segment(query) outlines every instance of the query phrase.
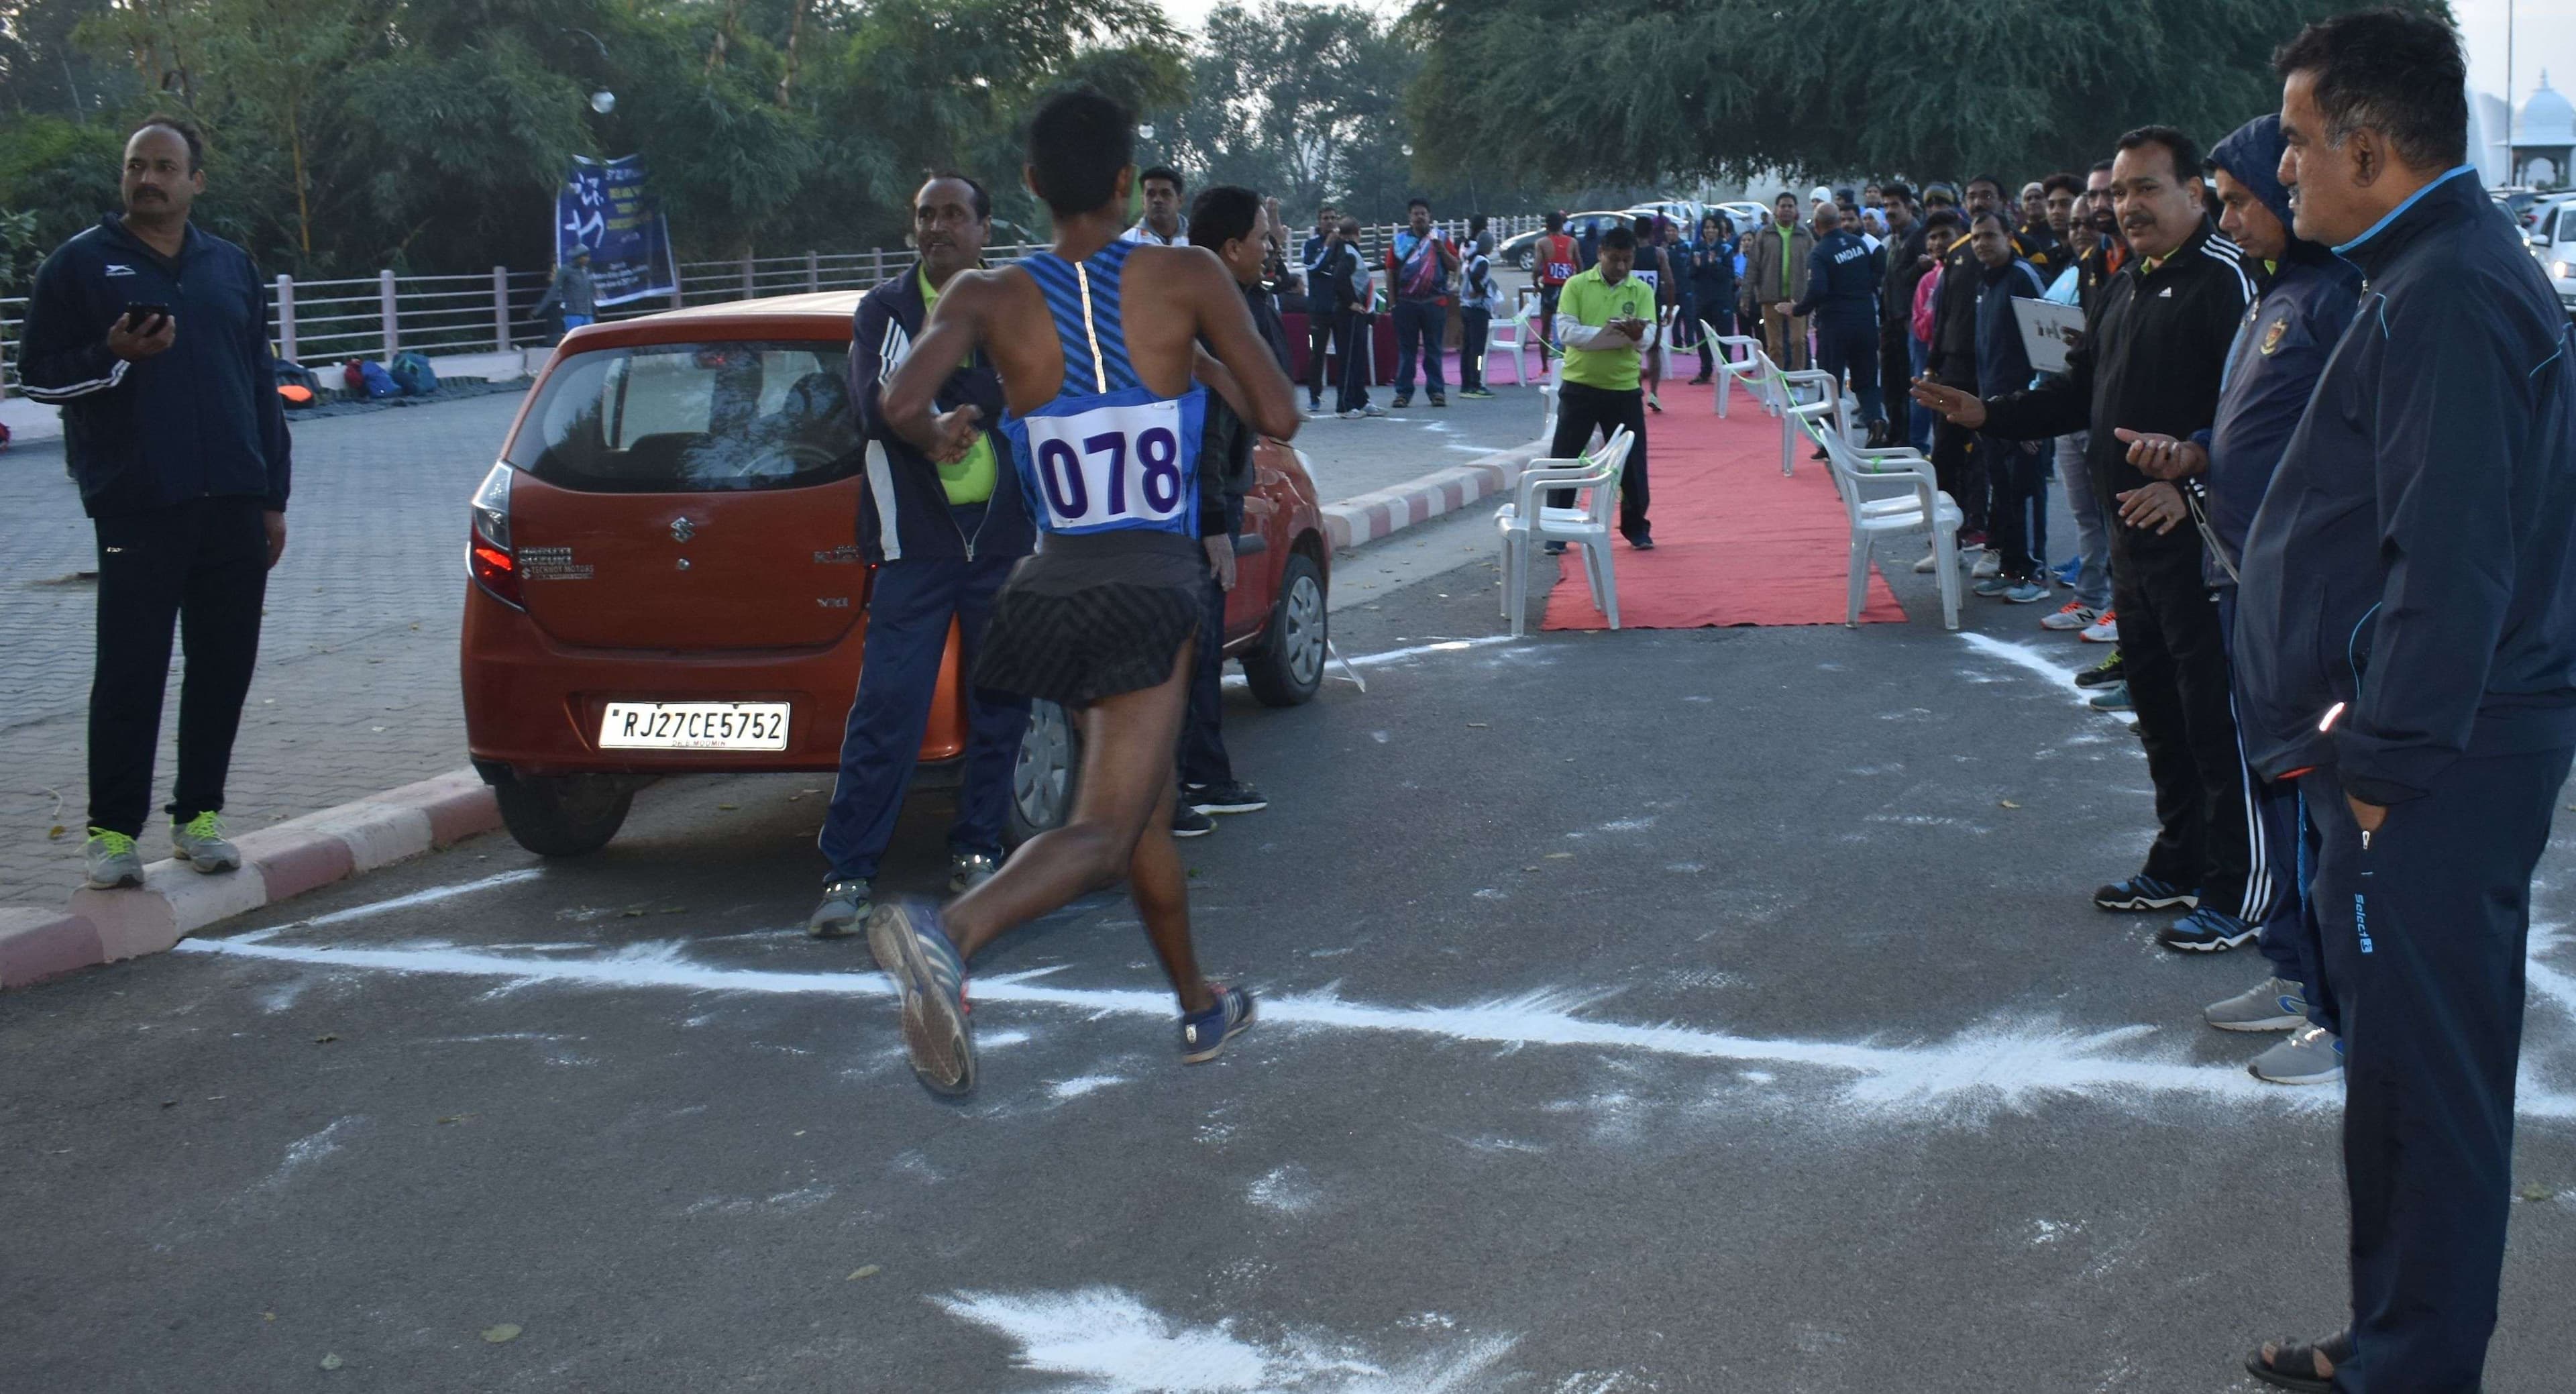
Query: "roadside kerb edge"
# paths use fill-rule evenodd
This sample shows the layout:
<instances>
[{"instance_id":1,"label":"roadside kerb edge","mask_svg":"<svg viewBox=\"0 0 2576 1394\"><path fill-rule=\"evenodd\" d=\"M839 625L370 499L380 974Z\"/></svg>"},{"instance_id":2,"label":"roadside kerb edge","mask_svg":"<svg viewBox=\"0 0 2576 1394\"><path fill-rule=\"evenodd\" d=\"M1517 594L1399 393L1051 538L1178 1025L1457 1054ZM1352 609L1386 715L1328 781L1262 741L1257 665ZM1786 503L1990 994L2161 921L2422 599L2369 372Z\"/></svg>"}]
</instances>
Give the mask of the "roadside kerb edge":
<instances>
[{"instance_id":1,"label":"roadside kerb edge","mask_svg":"<svg viewBox=\"0 0 2576 1394\"><path fill-rule=\"evenodd\" d=\"M498 806L489 788L469 769L449 773L237 836L245 864L235 872L204 876L171 858L149 864L142 888L108 891L80 888L61 912L26 906L0 907L0 987L12 987L86 966L163 951L199 929L500 827Z\"/></svg>"},{"instance_id":2,"label":"roadside kerb edge","mask_svg":"<svg viewBox=\"0 0 2576 1394\"><path fill-rule=\"evenodd\" d=\"M1412 479L1400 484L1326 505L1321 509L1330 545L1339 551L1382 540L1396 531L1463 508L1483 498L1510 491L1530 462L1542 454L1547 443L1536 440Z\"/></svg>"}]
</instances>

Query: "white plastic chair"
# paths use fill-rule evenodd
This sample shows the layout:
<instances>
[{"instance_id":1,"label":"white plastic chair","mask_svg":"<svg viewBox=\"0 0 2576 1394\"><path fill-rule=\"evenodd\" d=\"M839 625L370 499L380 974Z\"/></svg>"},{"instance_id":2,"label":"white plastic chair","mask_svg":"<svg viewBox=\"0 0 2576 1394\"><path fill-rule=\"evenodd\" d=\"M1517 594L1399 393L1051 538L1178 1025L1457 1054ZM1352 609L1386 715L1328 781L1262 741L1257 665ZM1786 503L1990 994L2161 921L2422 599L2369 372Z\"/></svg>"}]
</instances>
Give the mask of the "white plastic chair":
<instances>
[{"instance_id":1,"label":"white plastic chair","mask_svg":"<svg viewBox=\"0 0 2576 1394\"><path fill-rule=\"evenodd\" d=\"M1945 629L1957 630L1961 601L1956 534L1964 518L1955 500L1939 489L1930 461L1910 447L1863 448L1850 444L1848 417L1839 398L1790 407L1787 418L1825 450L1852 528L1846 625L1856 627L1864 602L1875 539L1884 533L1929 532Z\"/></svg>"},{"instance_id":2,"label":"white plastic chair","mask_svg":"<svg viewBox=\"0 0 2576 1394\"><path fill-rule=\"evenodd\" d=\"M1782 428L1781 462L1783 476L1793 476L1795 460L1794 446L1800 434L1800 409L1810 406L1830 407L1836 428L1847 433L1849 428L1848 411L1837 375L1818 369L1783 371L1772 365L1766 355L1761 362L1770 369L1772 395L1782 404L1781 424ZM1803 399L1807 393L1816 394L1812 402Z\"/></svg>"},{"instance_id":3,"label":"white plastic chair","mask_svg":"<svg viewBox=\"0 0 2576 1394\"><path fill-rule=\"evenodd\" d=\"M1536 438L1544 446L1552 446L1559 415L1559 383L1552 378L1539 384L1538 389L1542 396L1543 418L1541 428Z\"/></svg>"},{"instance_id":4,"label":"white plastic chair","mask_svg":"<svg viewBox=\"0 0 2576 1394\"><path fill-rule=\"evenodd\" d=\"M1514 502L1503 504L1495 513L1502 546L1502 608L1515 638L1525 633L1524 597L1532 547L1548 542L1561 542L1582 548L1586 578L1595 606L1604 613L1612 630L1620 628L1610 537L1613 531L1621 472L1635 438L1622 426L1596 449L1576 460L1536 460L1519 477ZM1589 493L1573 508L1546 507L1540 490L1573 489Z\"/></svg>"},{"instance_id":5,"label":"white plastic chair","mask_svg":"<svg viewBox=\"0 0 2576 1394\"><path fill-rule=\"evenodd\" d=\"M1488 387L1492 384L1492 360L1497 353L1508 353L1514 359L1517 385L1531 385L1532 378L1526 361L1531 354L1541 352L1532 320L1533 310L1525 308L1512 316L1507 323L1494 325L1489 330L1481 372Z\"/></svg>"},{"instance_id":6,"label":"white plastic chair","mask_svg":"<svg viewBox=\"0 0 2576 1394\"><path fill-rule=\"evenodd\" d=\"M1714 394L1716 416L1727 417L1731 388L1740 381L1756 405L1775 415L1781 408L1771 399L1761 365L1765 357L1760 341L1747 336L1718 334L1704 319L1701 326L1703 334L1714 347L1714 357L1719 373ZM1741 350L1742 358L1730 356L1736 350Z\"/></svg>"}]
</instances>

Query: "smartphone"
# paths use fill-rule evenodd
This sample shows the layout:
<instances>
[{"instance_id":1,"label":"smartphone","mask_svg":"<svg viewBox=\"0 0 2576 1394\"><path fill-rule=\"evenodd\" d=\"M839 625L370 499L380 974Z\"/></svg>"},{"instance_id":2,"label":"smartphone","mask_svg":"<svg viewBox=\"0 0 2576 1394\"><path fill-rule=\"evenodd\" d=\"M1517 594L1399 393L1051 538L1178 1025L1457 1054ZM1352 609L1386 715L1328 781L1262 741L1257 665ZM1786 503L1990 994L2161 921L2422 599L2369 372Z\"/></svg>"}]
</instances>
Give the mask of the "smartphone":
<instances>
[{"instance_id":1,"label":"smartphone","mask_svg":"<svg viewBox=\"0 0 2576 1394\"><path fill-rule=\"evenodd\" d=\"M143 333L155 317L167 318L171 310L167 304L143 302L128 302L124 308L124 321L130 332Z\"/></svg>"}]
</instances>

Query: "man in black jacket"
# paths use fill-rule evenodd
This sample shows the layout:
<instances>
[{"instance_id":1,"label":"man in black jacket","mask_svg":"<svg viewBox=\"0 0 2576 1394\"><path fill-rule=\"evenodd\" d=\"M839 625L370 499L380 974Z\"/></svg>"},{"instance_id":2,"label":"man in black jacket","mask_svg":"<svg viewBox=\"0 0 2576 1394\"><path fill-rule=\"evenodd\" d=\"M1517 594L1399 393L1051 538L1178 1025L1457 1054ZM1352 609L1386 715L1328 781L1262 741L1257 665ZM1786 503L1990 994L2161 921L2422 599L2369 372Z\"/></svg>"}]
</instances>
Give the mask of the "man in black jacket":
<instances>
[{"instance_id":1,"label":"man in black jacket","mask_svg":"<svg viewBox=\"0 0 2576 1394\"><path fill-rule=\"evenodd\" d=\"M1958 242L1939 258L1943 276L1934 294L1933 326L1927 363L1928 376L1939 385L1973 394L1977 385L1976 301L1983 274L1965 233L1976 217L1988 212L2007 214L2001 182L1993 176L1978 176L1965 185L1965 224ZM1942 489L1959 504L1963 517L1959 535L1963 550L1981 552L1987 540L1990 506L1988 476L1984 458L1975 451L1974 433L1951 422L1936 422L1931 458Z\"/></svg>"},{"instance_id":2,"label":"man in black jacket","mask_svg":"<svg viewBox=\"0 0 2576 1394\"><path fill-rule=\"evenodd\" d=\"M125 211L70 239L39 268L30 302L21 370L26 396L62 406L67 460L95 528L100 552L95 672L90 701L88 884L101 888L141 884L143 866L135 844L147 817L175 621L187 656L178 732L179 769L170 806L175 854L201 872L233 871L241 862L218 820L238 720L256 662L266 575L284 551L292 449L270 366L265 285L246 252L191 225L188 214L205 185L202 139L183 121L152 119L127 141L121 187Z\"/></svg>"},{"instance_id":3,"label":"man in black jacket","mask_svg":"<svg viewBox=\"0 0 2576 1394\"><path fill-rule=\"evenodd\" d=\"M2255 936L2244 916L2250 849L2226 653L2202 567L2201 541L2176 486L2147 479L2129 460L2117 428L2188 437L2214 420L2227 350L2253 291L2232 244L2219 236L2204 211L2199 151L2187 136L2168 127L2146 127L2123 136L2113 172L2114 200L2136 260L2107 286L2061 381L1988 400L1937 383L1918 385L1916 396L1957 425L2009 440L2037 440L2089 428L2088 465L2098 501L2119 516L2112 547L2125 669L2155 792L2159 831L2140 874L2096 891L2098 908L2129 912L2194 907L2157 937L2170 947L2216 949L2241 945Z\"/></svg>"},{"instance_id":4,"label":"man in black jacket","mask_svg":"<svg viewBox=\"0 0 2576 1394\"><path fill-rule=\"evenodd\" d=\"M1200 535L1209 560L1209 577L1189 701L1175 760L1181 791L1176 806L1174 835L1187 836L1213 831L1210 815L1251 813L1269 806L1258 789L1236 778L1222 735L1222 671L1225 661L1226 598L1236 588L1245 499L1254 484L1257 434L1220 395L1208 401L1201 454ZM1248 188L1221 184L1203 191L1192 204L1188 236L1191 244L1212 250L1241 287L1255 326L1285 374L1291 368L1284 327L1260 279L1265 213L1258 196Z\"/></svg>"},{"instance_id":5,"label":"man in black jacket","mask_svg":"<svg viewBox=\"0 0 2576 1394\"><path fill-rule=\"evenodd\" d=\"M2297 779L2322 839L2313 895L2348 1048L2343 1143L2350 1218L2351 1326L2315 1345L2265 1346L2249 1364L2274 1384L2326 1375L2343 1394L2465 1394L2478 1388L2497 1309L2508 1212L2532 877L2576 750L2576 338L2546 279L2481 188L2468 151L2463 54L2448 24L2416 13L2376 10L2314 24L2282 50L2284 179L2294 190L2295 230L2357 265L2365 279L2359 308L2288 445L2247 538L2239 635L2249 756L2266 776Z\"/></svg>"},{"instance_id":6,"label":"man in black jacket","mask_svg":"<svg viewBox=\"0 0 2576 1394\"><path fill-rule=\"evenodd\" d=\"M1899 181L1885 186L1882 191L1889 235L1882 250L1886 267L1879 297L1880 322L1878 331L1879 377L1883 397L1897 395L1912 376L1910 324L1914 290L1932 265L1924 250L1925 236L1912 207L1912 189ZM1910 404L1900 399L1887 401L1888 424L1873 445L1895 445L1908 434L1904 429Z\"/></svg>"},{"instance_id":7,"label":"man in black jacket","mask_svg":"<svg viewBox=\"0 0 2576 1394\"><path fill-rule=\"evenodd\" d=\"M1018 560L1032 552L1035 534L995 429L961 463L936 465L886 424L879 410L881 388L903 364L938 295L958 273L979 266L990 229L990 196L974 180L945 174L927 181L915 195L914 239L921 260L863 297L855 311L850 369L851 400L866 454L859 523L861 549L874 570L859 682L845 731L840 770L817 844L828 861L824 898L809 919L808 931L821 938L853 934L872 908L872 883L895 828L925 733L953 620L961 636L960 676L971 673L998 591ZM952 890L961 892L991 875L1000 861L1014 765L1029 710L1025 699L970 685L968 742L950 837ZM990 423L1001 420L1001 384L981 351L959 366L938 394L942 409L973 404Z\"/></svg>"}]
</instances>

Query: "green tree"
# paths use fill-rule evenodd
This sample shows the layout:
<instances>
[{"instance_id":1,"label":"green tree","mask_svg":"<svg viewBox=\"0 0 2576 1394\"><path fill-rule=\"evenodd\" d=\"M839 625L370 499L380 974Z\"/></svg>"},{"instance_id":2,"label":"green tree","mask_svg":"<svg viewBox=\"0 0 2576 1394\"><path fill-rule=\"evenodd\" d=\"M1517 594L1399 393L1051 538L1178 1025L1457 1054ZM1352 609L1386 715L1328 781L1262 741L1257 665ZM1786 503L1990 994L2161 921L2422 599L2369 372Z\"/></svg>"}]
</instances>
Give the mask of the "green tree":
<instances>
[{"instance_id":1,"label":"green tree","mask_svg":"<svg viewBox=\"0 0 2576 1394\"><path fill-rule=\"evenodd\" d=\"M1828 171L1874 169L1940 175L1990 170L2006 178L2085 165L2109 152L2122 130L2153 121L2176 125L2208 141L2279 101L2268 53L2309 19L2351 8L2347 0L2140 0L2126 5L2067 5L2058 0L1590 0L1576 7L1549 0L1423 0L1413 14L1426 43L1426 68L1408 98L1422 155L1437 168L1458 169L1478 160L1562 182L1749 175L1765 168ZM1506 119L1467 123L1435 120L1439 112L1506 112Z\"/></svg>"}]
</instances>

